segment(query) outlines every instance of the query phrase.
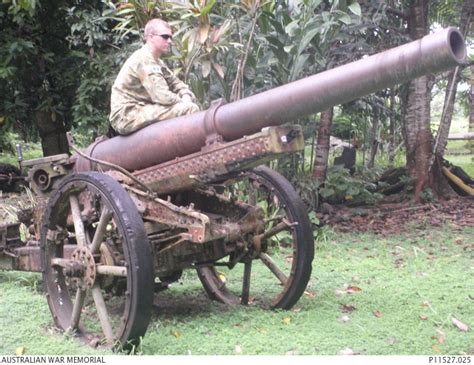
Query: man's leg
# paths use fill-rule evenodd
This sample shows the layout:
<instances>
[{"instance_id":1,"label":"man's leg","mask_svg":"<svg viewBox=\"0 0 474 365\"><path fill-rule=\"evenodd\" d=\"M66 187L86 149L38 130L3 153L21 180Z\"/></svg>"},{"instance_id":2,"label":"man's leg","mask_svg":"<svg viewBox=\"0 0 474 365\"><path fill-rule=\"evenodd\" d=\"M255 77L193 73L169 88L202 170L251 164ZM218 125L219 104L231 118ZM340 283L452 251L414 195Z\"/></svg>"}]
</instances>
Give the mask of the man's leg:
<instances>
[{"instance_id":1,"label":"man's leg","mask_svg":"<svg viewBox=\"0 0 474 365\"><path fill-rule=\"evenodd\" d=\"M196 104L189 102L181 102L169 107L161 106L156 104L152 105L147 105L142 107L138 107L129 112L126 118L119 126L115 127L115 130L122 135L129 134L148 125L161 120L169 119L185 115L191 114L200 110Z\"/></svg>"}]
</instances>

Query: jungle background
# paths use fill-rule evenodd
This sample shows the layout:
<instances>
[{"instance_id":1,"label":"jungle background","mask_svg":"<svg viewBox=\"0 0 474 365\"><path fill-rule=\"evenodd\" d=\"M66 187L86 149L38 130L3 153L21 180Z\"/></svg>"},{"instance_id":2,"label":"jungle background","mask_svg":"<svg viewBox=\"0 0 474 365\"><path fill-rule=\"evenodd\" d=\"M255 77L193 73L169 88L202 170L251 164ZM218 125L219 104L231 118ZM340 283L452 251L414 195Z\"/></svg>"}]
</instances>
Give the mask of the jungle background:
<instances>
[{"instance_id":1,"label":"jungle background","mask_svg":"<svg viewBox=\"0 0 474 365\"><path fill-rule=\"evenodd\" d=\"M3 156L13 154L16 142L36 150L36 157L69 152L65 132L71 130L79 146L87 146L96 136L107 133L110 89L118 70L128 55L142 44L141 32L146 21L154 17L162 17L171 23L175 32L173 53L168 60L177 74L191 86L203 108L208 107L211 101L223 97L229 101L248 96L418 38L439 27L454 24L472 42L472 1L323 1L317 0L220 2L208 0L176 2L152 1L23 1L2 2L0 6L1 41L0 88L0 151ZM293 180L313 210L321 204L319 197L333 202L377 200L384 187L371 185L387 167L405 167L395 178L397 183L404 178L403 191L407 189L416 202L436 196L454 196L441 171L450 132L470 132L474 131L472 71L471 61L444 74L426 76L406 84L382 91L304 119L290 122L302 124L308 145L302 155L280 161L273 166ZM330 135L348 142L357 152L357 174L351 175L340 169L331 172L332 179L325 180L334 155L329 158ZM453 161L472 175L472 142L465 141L449 142L460 156Z\"/></svg>"},{"instance_id":2,"label":"jungle background","mask_svg":"<svg viewBox=\"0 0 474 365\"><path fill-rule=\"evenodd\" d=\"M306 118L289 122L302 125L307 145L303 153L270 164L292 181L308 207L319 247L316 274L301 305L289 314L265 314L254 309L241 312L209 306L209 321L200 317L202 298L189 308L159 304L165 316L153 325L164 332L159 342L170 345L157 351L146 344L142 353L277 353L281 354L326 353L354 352L368 354L393 353L472 353L472 331L465 323L472 315L472 266L474 210L472 196L474 168L474 140L467 139L474 131L474 67L471 53L466 64L440 75L431 75L376 93ZM472 50L474 2L467 0L359 0L254 0L232 1L201 0L185 1L100 1L5 0L0 5L0 159L3 176L16 176L15 144L22 144L25 159L69 152L65 132L72 131L77 146L84 147L108 130L110 88L124 60L142 44L142 28L149 18L163 17L174 27L173 50L166 62L191 86L204 110L214 100L223 97L230 102L419 38L442 26L458 26ZM369 286L382 298L386 288L397 294L415 278L430 276L415 297L398 298L414 316L397 332L398 319L407 315L394 308L375 307L351 323L353 311L368 305ZM25 288L17 289L18 276L3 272L0 305L12 295L21 304L41 302L37 276L20 276ZM285 334L294 324L296 333L310 333L295 323L324 323L329 332L312 334L318 346L299 340L300 346L285 343L277 348L253 339L269 337L276 325ZM25 335L0 333L4 339L0 352L8 353L23 344L44 353L58 347L54 339L49 348L35 341L25 344L30 329L24 329ZM1 193L3 219L10 219L31 197L21 200L7 192L8 178ZM442 167L453 169L444 159L463 170L462 189L447 179ZM211 349L185 342L193 333L222 341ZM335 144L355 151L355 165L344 169ZM337 333L352 326L353 344L340 343ZM386 326L382 342L371 342L372 336L383 320ZM455 301L448 306L441 297L452 290L452 281L456 281ZM15 314L2 311L2 324L15 326ZM216 333L230 328L231 335L241 337L240 344ZM424 337L412 345L406 336L409 331L415 337L418 328ZM186 324L176 319L178 308L188 313ZM39 319L43 324L49 321L42 302ZM265 318L271 324L251 326L256 317ZM195 283L191 278L191 284L175 296L181 300ZM63 353L90 351L67 346ZM329 275L334 265L347 274ZM462 140L451 141L448 135L461 134ZM344 248L337 244L341 241L355 243ZM338 261L340 257L350 254L352 260ZM309 318L313 304L317 318ZM221 329L209 329L219 320ZM338 320L326 324L326 317Z\"/></svg>"}]
</instances>

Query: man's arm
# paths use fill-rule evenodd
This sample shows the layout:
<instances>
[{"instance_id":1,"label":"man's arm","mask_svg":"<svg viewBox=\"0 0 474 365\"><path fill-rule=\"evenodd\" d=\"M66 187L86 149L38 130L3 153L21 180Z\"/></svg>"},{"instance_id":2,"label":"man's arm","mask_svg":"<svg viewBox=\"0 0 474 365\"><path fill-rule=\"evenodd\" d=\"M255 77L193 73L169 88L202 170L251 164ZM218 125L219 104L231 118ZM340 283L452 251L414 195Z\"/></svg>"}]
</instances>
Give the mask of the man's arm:
<instances>
[{"instance_id":1,"label":"man's arm","mask_svg":"<svg viewBox=\"0 0 474 365\"><path fill-rule=\"evenodd\" d=\"M162 105L167 106L173 105L181 101L182 101L180 96L170 90L167 81L164 76L162 70L160 66L143 65L143 66L139 71L139 77L142 84L148 93L153 103Z\"/></svg>"},{"instance_id":2,"label":"man's arm","mask_svg":"<svg viewBox=\"0 0 474 365\"><path fill-rule=\"evenodd\" d=\"M173 73L167 66L163 64L162 69L163 74L168 84L171 91L177 94L186 101L191 101L195 100L195 96L192 92L187 84L186 84L173 74ZM185 100L185 99L189 97L189 100Z\"/></svg>"}]
</instances>

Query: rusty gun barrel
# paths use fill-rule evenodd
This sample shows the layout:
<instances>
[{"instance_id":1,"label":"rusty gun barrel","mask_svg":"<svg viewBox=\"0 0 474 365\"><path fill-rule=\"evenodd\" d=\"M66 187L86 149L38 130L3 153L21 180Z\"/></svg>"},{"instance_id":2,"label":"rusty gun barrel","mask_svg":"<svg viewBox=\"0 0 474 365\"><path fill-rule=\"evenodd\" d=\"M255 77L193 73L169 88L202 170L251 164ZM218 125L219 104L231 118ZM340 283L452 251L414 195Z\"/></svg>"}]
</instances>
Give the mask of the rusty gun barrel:
<instances>
[{"instance_id":1,"label":"rusty gun barrel","mask_svg":"<svg viewBox=\"0 0 474 365\"><path fill-rule=\"evenodd\" d=\"M417 40L333 69L227 104L222 103L213 105L206 111L155 123L128 136L120 136L94 143L85 152L92 157L114 163L130 171L144 169L176 158L197 152L212 138L218 136L225 141L231 141L258 132L264 127L280 125L300 117L323 111L332 106L344 103L374 92L427 74L441 72L464 62L466 54L464 38L456 28L447 28ZM90 162L83 158L77 158L76 170L82 171L92 169Z\"/></svg>"}]
</instances>

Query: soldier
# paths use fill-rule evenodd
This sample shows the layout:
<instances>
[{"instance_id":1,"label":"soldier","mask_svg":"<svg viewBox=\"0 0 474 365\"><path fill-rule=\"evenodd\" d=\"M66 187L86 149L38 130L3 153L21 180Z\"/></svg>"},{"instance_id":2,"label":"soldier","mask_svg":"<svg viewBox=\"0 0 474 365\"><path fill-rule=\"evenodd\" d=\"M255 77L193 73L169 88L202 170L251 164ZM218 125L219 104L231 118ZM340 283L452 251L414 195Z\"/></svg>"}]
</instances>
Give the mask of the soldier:
<instances>
[{"instance_id":1,"label":"soldier","mask_svg":"<svg viewBox=\"0 0 474 365\"><path fill-rule=\"evenodd\" d=\"M199 107L194 103L195 97L187 85L178 79L164 63L160 57L170 52L172 38L172 31L168 23L160 19L153 19L146 24L144 34L145 44L130 56L121 69L112 87L110 120L112 128L118 133L124 135L129 134L150 124L157 121L189 114L199 111Z\"/></svg>"}]
</instances>

